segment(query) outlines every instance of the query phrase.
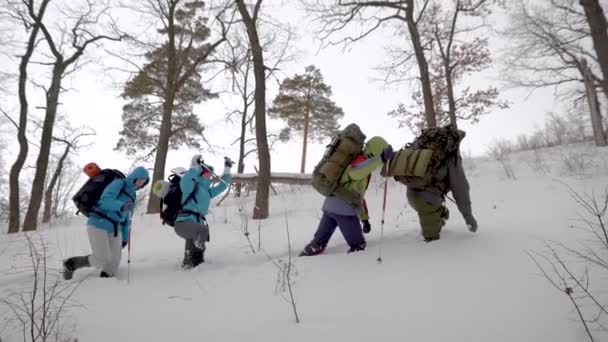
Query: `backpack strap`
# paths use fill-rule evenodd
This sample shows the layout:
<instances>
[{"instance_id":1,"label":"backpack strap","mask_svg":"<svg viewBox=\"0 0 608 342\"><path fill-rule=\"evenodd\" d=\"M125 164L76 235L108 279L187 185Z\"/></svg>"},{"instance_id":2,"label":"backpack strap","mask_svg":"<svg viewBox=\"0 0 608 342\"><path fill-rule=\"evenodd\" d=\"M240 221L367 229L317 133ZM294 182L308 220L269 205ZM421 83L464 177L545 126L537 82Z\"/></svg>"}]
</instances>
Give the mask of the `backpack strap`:
<instances>
[{"instance_id":1,"label":"backpack strap","mask_svg":"<svg viewBox=\"0 0 608 342\"><path fill-rule=\"evenodd\" d=\"M114 237L118 237L118 224L120 223L115 220L114 220L104 213L96 209L95 208L92 212L99 217L108 221L113 224L114 228ZM118 196L122 193L124 193L128 197L134 202L136 201L135 200L130 194L125 191L126 185L125 179L122 179L123 183L123 184L120 191L119 192Z\"/></svg>"},{"instance_id":2,"label":"backpack strap","mask_svg":"<svg viewBox=\"0 0 608 342\"><path fill-rule=\"evenodd\" d=\"M117 237L118 233L118 222L115 220L114 220L102 212L96 209L95 209L91 212L93 213L97 216L108 221L113 224L114 228L114 236Z\"/></svg>"},{"instance_id":3,"label":"backpack strap","mask_svg":"<svg viewBox=\"0 0 608 342\"><path fill-rule=\"evenodd\" d=\"M193 201L198 204L198 200L196 198L196 192L197 194L199 188L197 183L196 183L193 178L194 185L194 189L192 191L182 203L181 202L181 207L182 207L191 201ZM204 220L206 218L199 213L195 211L185 209L181 209L177 212L177 216L182 215L192 215L196 217L198 223L199 222L200 224L201 216Z\"/></svg>"}]
</instances>

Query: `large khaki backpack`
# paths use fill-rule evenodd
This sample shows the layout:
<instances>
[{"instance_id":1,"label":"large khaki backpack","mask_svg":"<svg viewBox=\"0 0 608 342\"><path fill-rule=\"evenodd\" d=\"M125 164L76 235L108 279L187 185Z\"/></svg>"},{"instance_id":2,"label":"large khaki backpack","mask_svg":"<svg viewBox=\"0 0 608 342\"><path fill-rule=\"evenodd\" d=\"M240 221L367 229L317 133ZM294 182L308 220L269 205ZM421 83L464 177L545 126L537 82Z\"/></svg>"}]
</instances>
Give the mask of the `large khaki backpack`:
<instances>
[{"instance_id":1,"label":"large khaki backpack","mask_svg":"<svg viewBox=\"0 0 608 342\"><path fill-rule=\"evenodd\" d=\"M421 134L414 141L395 153L387 168L383 168L382 173L383 176L393 176L395 180L411 188L435 191L445 194L447 190L443 181L437 178L438 171L445 163L449 157L457 155L460 142L464 136L464 132L458 130L452 125L443 127L424 129Z\"/></svg>"},{"instance_id":2,"label":"large khaki backpack","mask_svg":"<svg viewBox=\"0 0 608 342\"><path fill-rule=\"evenodd\" d=\"M361 130L356 124L350 124L341 131L331 142L327 147L325 152L322 158L316 166L313 172L312 181L312 187L325 196L330 196L335 195L356 206L360 205L361 199L361 195L355 191L346 188L344 184L339 183L346 169L349 165L363 150L366 137Z\"/></svg>"}]
</instances>

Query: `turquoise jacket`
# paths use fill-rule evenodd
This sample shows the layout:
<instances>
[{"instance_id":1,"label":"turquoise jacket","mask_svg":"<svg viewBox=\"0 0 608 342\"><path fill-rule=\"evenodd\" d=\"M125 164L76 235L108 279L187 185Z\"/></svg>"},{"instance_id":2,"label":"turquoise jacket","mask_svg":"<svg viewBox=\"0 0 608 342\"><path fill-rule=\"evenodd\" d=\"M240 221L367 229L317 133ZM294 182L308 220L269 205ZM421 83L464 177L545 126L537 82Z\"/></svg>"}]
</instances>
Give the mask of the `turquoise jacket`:
<instances>
[{"instance_id":1,"label":"turquoise jacket","mask_svg":"<svg viewBox=\"0 0 608 342\"><path fill-rule=\"evenodd\" d=\"M135 181L138 179L144 179L149 182L149 175L147 170L142 167L136 167L124 180L116 179L109 184L104 190L95 208L100 214L92 212L88 219L87 224L110 232L114 232L115 224L109 220L116 222L116 228L121 234L123 241L127 241L131 222L132 210L128 211L121 211L122 206L129 201L136 203L136 188Z\"/></svg>"},{"instance_id":2,"label":"turquoise jacket","mask_svg":"<svg viewBox=\"0 0 608 342\"><path fill-rule=\"evenodd\" d=\"M208 213L210 200L226 190L232 179L230 173L224 173L221 177L222 181L213 186L211 180L203 178L201 174L203 170L202 166L197 166L190 169L180 180L180 188L182 192L182 212L176 217L176 222L199 222L199 219L203 219ZM198 216L192 213L197 213L199 217Z\"/></svg>"}]
</instances>

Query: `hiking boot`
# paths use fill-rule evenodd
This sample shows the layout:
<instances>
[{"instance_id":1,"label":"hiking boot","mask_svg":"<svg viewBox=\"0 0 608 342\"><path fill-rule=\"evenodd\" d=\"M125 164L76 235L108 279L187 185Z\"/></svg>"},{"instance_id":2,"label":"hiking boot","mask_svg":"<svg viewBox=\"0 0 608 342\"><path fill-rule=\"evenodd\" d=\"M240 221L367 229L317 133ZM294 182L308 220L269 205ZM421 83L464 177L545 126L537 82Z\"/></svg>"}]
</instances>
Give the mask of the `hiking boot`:
<instances>
[{"instance_id":1,"label":"hiking boot","mask_svg":"<svg viewBox=\"0 0 608 342\"><path fill-rule=\"evenodd\" d=\"M63 262L63 270L62 274L64 280L71 280L73 277L73 273L75 272L76 268L74 264L74 258L69 258Z\"/></svg>"},{"instance_id":2,"label":"hiking boot","mask_svg":"<svg viewBox=\"0 0 608 342\"><path fill-rule=\"evenodd\" d=\"M428 243L433 241L441 239L439 235L436 236L428 237L424 237L424 241Z\"/></svg>"},{"instance_id":3,"label":"hiking boot","mask_svg":"<svg viewBox=\"0 0 608 342\"><path fill-rule=\"evenodd\" d=\"M205 262L204 259L204 250L202 251L198 251L194 252L188 251L185 252L184 257L182 264L182 268L185 269L191 269Z\"/></svg>"},{"instance_id":4,"label":"hiking boot","mask_svg":"<svg viewBox=\"0 0 608 342\"><path fill-rule=\"evenodd\" d=\"M110 274L104 271L101 271L100 275L98 276L101 278L111 278L114 277Z\"/></svg>"},{"instance_id":5,"label":"hiking boot","mask_svg":"<svg viewBox=\"0 0 608 342\"><path fill-rule=\"evenodd\" d=\"M359 251L361 251L365 250L366 246L366 244L365 242L357 246L351 246L349 250L348 249L347 254Z\"/></svg>"},{"instance_id":6,"label":"hiking boot","mask_svg":"<svg viewBox=\"0 0 608 342\"><path fill-rule=\"evenodd\" d=\"M317 245L312 243L309 243L302 251L299 255L300 257L305 256L312 256L320 254L324 252L325 248L322 246Z\"/></svg>"},{"instance_id":7,"label":"hiking boot","mask_svg":"<svg viewBox=\"0 0 608 342\"><path fill-rule=\"evenodd\" d=\"M193 240L193 243L196 248L204 251L206 247L205 246L205 241L203 241L200 239L197 239Z\"/></svg>"},{"instance_id":8,"label":"hiking boot","mask_svg":"<svg viewBox=\"0 0 608 342\"><path fill-rule=\"evenodd\" d=\"M89 267L90 265L88 256L75 256L77 257L72 257L65 260L63 264L63 278L66 280L71 280L73 277L73 273L78 269L84 267Z\"/></svg>"}]
</instances>

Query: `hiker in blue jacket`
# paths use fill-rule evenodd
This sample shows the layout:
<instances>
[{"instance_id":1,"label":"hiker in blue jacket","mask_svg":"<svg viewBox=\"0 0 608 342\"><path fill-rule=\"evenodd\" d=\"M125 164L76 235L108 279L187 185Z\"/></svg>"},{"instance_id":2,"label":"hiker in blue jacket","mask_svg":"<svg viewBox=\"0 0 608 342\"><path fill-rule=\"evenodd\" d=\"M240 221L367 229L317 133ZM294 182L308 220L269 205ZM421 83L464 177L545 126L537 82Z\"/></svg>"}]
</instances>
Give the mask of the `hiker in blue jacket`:
<instances>
[{"instance_id":1,"label":"hiker in blue jacket","mask_svg":"<svg viewBox=\"0 0 608 342\"><path fill-rule=\"evenodd\" d=\"M177 235L185 239L185 251L182 266L185 268L192 268L204 262L205 243L209 241L209 227L205 217L208 213L210 200L226 190L231 181L230 169L234 163L227 157L224 158L224 170L220 178L220 182L214 185L212 183L213 167L204 163L202 156L199 153L192 158L190 168L181 178L180 183L180 188L182 192L182 209L180 210L176 219L174 228Z\"/></svg>"},{"instance_id":2,"label":"hiker in blue jacket","mask_svg":"<svg viewBox=\"0 0 608 342\"><path fill-rule=\"evenodd\" d=\"M127 245L131 224L131 218L136 200L136 191L142 189L149 181L149 172L143 167L137 167L124 179L115 179L104 189L102 194L87 222L87 231L92 252L91 255L71 257L64 261L63 275L66 280L72 278L74 271L80 268L92 266L101 269L100 277L106 278L115 276L121 259L122 249Z\"/></svg>"}]
</instances>

